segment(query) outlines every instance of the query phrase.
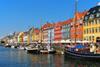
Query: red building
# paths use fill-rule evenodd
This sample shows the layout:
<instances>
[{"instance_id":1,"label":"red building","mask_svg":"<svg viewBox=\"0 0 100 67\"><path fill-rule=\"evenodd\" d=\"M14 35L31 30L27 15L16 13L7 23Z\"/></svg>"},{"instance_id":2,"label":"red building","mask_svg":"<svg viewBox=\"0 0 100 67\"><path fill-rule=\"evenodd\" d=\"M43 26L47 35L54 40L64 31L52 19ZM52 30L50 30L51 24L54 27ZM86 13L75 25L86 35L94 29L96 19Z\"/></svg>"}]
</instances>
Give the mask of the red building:
<instances>
[{"instance_id":1,"label":"red building","mask_svg":"<svg viewBox=\"0 0 100 67\"><path fill-rule=\"evenodd\" d=\"M73 22L71 24L70 37L71 40L75 40L76 37L76 41L81 41L83 38L83 22L84 14L85 16L86 12L77 12L75 15L74 19L73 17ZM75 21L76 21L76 22L75 23ZM75 28L75 26L76 26L76 27Z\"/></svg>"},{"instance_id":2,"label":"red building","mask_svg":"<svg viewBox=\"0 0 100 67\"><path fill-rule=\"evenodd\" d=\"M55 23L54 28L54 41L61 41L62 39L62 31L61 33L62 29L62 22L57 22L59 23Z\"/></svg>"}]
</instances>

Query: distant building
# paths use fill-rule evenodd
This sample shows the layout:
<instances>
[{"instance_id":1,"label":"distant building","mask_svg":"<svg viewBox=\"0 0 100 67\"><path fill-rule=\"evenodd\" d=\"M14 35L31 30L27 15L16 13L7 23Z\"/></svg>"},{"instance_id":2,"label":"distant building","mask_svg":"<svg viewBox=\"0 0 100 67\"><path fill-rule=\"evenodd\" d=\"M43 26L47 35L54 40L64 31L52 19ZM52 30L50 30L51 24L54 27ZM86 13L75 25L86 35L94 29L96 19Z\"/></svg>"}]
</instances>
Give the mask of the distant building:
<instances>
[{"instance_id":1,"label":"distant building","mask_svg":"<svg viewBox=\"0 0 100 67\"><path fill-rule=\"evenodd\" d=\"M34 31L34 27L30 28L28 31L29 39L30 43L32 43L34 39L34 34L33 36Z\"/></svg>"},{"instance_id":2,"label":"distant building","mask_svg":"<svg viewBox=\"0 0 100 67\"><path fill-rule=\"evenodd\" d=\"M87 13L84 18L84 33L83 37L85 37L82 39L92 42L97 42L99 40L100 43L100 5L98 5L90 9Z\"/></svg>"},{"instance_id":3,"label":"distant building","mask_svg":"<svg viewBox=\"0 0 100 67\"><path fill-rule=\"evenodd\" d=\"M23 42L27 44L30 44L30 39L29 32L24 32L23 35Z\"/></svg>"},{"instance_id":4,"label":"distant building","mask_svg":"<svg viewBox=\"0 0 100 67\"><path fill-rule=\"evenodd\" d=\"M24 32L20 32L18 36L18 43L19 43L23 44Z\"/></svg>"}]
</instances>

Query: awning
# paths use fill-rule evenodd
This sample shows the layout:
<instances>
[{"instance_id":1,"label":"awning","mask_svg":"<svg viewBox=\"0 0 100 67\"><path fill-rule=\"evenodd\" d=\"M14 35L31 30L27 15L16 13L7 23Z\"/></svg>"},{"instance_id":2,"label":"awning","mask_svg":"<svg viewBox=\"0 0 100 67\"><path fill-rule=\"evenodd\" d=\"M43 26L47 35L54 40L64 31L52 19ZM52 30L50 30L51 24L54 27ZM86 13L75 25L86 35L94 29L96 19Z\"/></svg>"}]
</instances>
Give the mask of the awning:
<instances>
[{"instance_id":1,"label":"awning","mask_svg":"<svg viewBox=\"0 0 100 67\"><path fill-rule=\"evenodd\" d=\"M61 43L66 43L66 41L65 40L61 40L60 44Z\"/></svg>"},{"instance_id":2,"label":"awning","mask_svg":"<svg viewBox=\"0 0 100 67\"><path fill-rule=\"evenodd\" d=\"M84 41L81 42L83 43L90 43L91 41L84 40Z\"/></svg>"},{"instance_id":3,"label":"awning","mask_svg":"<svg viewBox=\"0 0 100 67\"><path fill-rule=\"evenodd\" d=\"M67 41L66 39L66 43L70 43L72 42L68 39Z\"/></svg>"},{"instance_id":4,"label":"awning","mask_svg":"<svg viewBox=\"0 0 100 67\"><path fill-rule=\"evenodd\" d=\"M62 43L59 41L55 41L52 43Z\"/></svg>"}]
</instances>

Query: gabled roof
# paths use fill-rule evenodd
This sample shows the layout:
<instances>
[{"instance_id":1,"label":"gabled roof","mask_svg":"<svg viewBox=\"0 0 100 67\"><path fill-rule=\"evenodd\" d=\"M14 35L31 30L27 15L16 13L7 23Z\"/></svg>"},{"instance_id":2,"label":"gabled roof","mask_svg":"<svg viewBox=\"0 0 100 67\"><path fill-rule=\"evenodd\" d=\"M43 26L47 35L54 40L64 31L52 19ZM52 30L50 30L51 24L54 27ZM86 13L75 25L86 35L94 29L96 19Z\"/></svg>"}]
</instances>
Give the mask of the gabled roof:
<instances>
[{"instance_id":1,"label":"gabled roof","mask_svg":"<svg viewBox=\"0 0 100 67\"><path fill-rule=\"evenodd\" d=\"M73 19L72 18L65 21L62 22L62 25L70 24L71 23Z\"/></svg>"},{"instance_id":2,"label":"gabled roof","mask_svg":"<svg viewBox=\"0 0 100 67\"><path fill-rule=\"evenodd\" d=\"M73 20L74 22L76 17L76 20L78 20L84 17L87 12L88 11L83 11L85 12L76 12L76 14L74 16Z\"/></svg>"},{"instance_id":3,"label":"gabled roof","mask_svg":"<svg viewBox=\"0 0 100 67\"><path fill-rule=\"evenodd\" d=\"M47 23L42 26L42 29L47 29L54 26L54 24L50 23L47 22Z\"/></svg>"},{"instance_id":4,"label":"gabled roof","mask_svg":"<svg viewBox=\"0 0 100 67\"><path fill-rule=\"evenodd\" d=\"M40 29L36 28L34 29L34 33L39 33L40 31Z\"/></svg>"}]
</instances>

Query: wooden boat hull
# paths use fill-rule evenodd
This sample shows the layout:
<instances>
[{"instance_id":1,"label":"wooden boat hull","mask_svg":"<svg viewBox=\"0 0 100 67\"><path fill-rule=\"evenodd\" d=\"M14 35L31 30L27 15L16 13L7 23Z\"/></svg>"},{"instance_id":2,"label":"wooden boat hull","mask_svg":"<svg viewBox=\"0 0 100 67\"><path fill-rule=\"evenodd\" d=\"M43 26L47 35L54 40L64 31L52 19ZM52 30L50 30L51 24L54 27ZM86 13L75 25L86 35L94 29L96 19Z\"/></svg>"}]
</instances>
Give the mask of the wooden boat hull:
<instances>
[{"instance_id":1,"label":"wooden boat hull","mask_svg":"<svg viewBox=\"0 0 100 67\"><path fill-rule=\"evenodd\" d=\"M87 53L86 54L82 53L77 53L69 51L65 51L65 58L68 57L72 58L77 59L89 60L100 61L100 54Z\"/></svg>"},{"instance_id":2,"label":"wooden boat hull","mask_svg":"<svg viewBox=\"0 0 100 67\"><path fill-rule=\"evenodd\" d=\"M55 54L57 52L55 51L51 51L45 50L41 50L40 53L43 54Z\"/></svg>"},{"instance_id":3,"label":"wooden boat hull","mask_svg":"<svg viewBox=\"0 0 100 67\"><path fill-rule=\"evenodd\" d=\"M49 54L55 54L57 52L55 51L49 51Z\"/></svg>"},{"instance_id":4,"label":"wooden boat hull","mask_svg":"<svg viewBox=\"0 0 100 67\"><path fill-rule=\"evenodd\" d=\"M40 53L43 54L48 54L48 51L46 50L40 50Z\"/></svg>"},{"instance_id":5,"label":"wooden boat hull","mask_svg":"<svg viewBox=\"0 0 100 67\"><path fill-rule=\"evenodd\" d=\"M27 50L27 53L35 54L39 54L39 51L37 50Z\"/></svg>"},{"instance_id":6,"label":"wooden boat hull","mask_svg":"<svg viewBox=\"0 0 100 67\"><path fill-rule=\"evenodd\" d=\"M6 45L4 46L10 48L12 46L10 45Z\"/></svg>"}]
</instances>

